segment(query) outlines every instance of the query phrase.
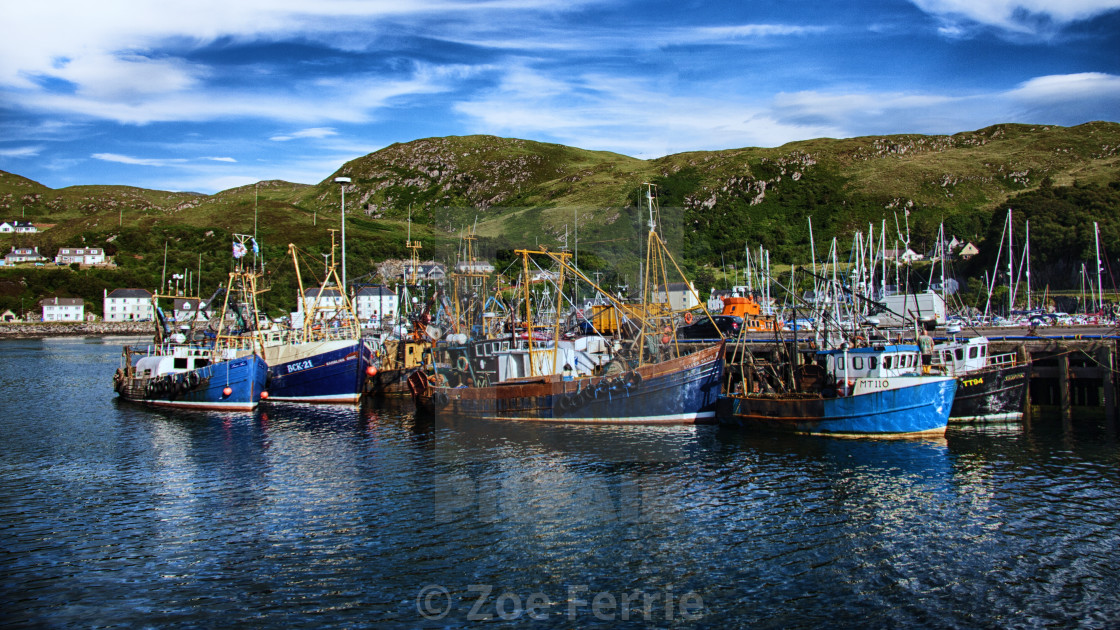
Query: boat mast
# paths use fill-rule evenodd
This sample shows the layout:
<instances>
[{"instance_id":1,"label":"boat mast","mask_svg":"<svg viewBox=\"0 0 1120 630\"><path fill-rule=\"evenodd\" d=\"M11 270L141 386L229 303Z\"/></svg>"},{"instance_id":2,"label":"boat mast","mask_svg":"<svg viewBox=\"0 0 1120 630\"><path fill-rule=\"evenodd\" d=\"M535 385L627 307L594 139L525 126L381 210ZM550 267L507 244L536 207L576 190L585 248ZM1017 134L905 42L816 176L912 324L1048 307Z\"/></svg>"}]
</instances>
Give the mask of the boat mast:
<instances>
[{"instance_id":1,"label":"boat mast","mask_svg":"<svg viewBox=\"0 0 1120 630\"><path fill-rule=\"evenodd\" d=\"M1097 283L1098 311L1103 311L1103 301L1102 266L1100 258L1099 230L1098 223L1094 221L1095 248L1097 263Z\"/></svg>"},{"instance_id":2,"label":"boat mast","mask_svg":"<svg viewBox=\"0 0 1120 630\"><path fill-rule=\"evenodd\" d=\"M1029 219L1025 223L1025 246L1024 255L1026 272L1025 270L1027 296L1026 307L1028 312L1032 309L1031 296L1030 269L1029 238Z\"/></svg>"},{"instance_id":3,"label":"boat mast","mask_svg":"<svg viewBox=\"0 0 1120 630\"><path fill-rule=\"evenodd\" d=\"M1009 208L1007 218L1008 227L1007 231L1008 235L1008 250L1009 254L1007 262L1009 291L1008 300L1008 317L1010 317L1014 308L1015 290L1014 276L1013 255L1013 228L1012 209Z\"/></svg>"}]
</instances>

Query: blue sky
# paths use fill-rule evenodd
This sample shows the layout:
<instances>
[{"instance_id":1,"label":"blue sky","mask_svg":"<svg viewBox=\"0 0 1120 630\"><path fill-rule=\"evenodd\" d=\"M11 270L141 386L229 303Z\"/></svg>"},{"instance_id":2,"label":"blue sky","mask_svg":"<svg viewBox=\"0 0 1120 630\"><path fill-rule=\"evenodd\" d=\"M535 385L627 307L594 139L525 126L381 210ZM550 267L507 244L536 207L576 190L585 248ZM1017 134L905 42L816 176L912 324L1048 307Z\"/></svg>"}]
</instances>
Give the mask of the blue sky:
<instances>
[{"instance_id":1,"label":"blue sky","mask_svg":"<svg viewBox=\"0 0 1120 630\"><path fill-rule=\"evenodd\" d=\"M81 184L114 184L209 193L270 178L316 184L345 162L392 144L431 136L486 134L529 139L649 158L685 151L780 145L793 140L898 133L950 134L1005 122L1074 125L1093 120L1120 121L1120 0L865 0L830 2L791 0L662 1L592 0L134 0L5 2L0 17L0 168L57 188Z\"/></svg>"}]
</instances>

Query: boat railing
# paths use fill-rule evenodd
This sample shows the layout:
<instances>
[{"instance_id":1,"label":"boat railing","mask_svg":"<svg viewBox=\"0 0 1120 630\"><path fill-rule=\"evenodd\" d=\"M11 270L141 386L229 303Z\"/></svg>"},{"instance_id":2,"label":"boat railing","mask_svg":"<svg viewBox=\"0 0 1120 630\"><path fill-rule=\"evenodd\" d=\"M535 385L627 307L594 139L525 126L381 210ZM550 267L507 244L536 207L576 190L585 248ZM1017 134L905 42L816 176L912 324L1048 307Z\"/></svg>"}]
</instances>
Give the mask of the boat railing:
<instances>
[{"instance_id":1,"label":"boat railing","mask_svg":"<svg viewBox=\"0 0 1120 630\"><path fill-rule=\"evenodd\" d=\"M987 362L988 366L1011 367L1018 365L1020 362L1017 353L1003 353L1005 354L994 355L990 355Z\"/></svg>"}]
</instances>

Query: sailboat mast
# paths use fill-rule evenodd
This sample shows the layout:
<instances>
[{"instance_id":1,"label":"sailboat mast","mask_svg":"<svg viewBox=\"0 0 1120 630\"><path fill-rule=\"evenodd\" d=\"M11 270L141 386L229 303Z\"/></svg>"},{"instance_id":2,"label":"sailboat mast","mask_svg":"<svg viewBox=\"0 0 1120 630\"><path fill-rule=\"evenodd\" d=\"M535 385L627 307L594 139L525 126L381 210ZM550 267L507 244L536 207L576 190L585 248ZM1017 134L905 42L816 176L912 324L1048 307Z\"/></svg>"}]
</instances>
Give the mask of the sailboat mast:
<instances>
[{"instance_id":1,"label":"sailboat mast","mask_svg":"<svg viewBox=\"0 0 1120 630\"><path fill-rule=\"evenodd\" d=\"M1009 286L1008 303L1008 316L1010 317L1014 307L1015 291L1013 255L1012 251L1013 247L1013 226L1012 211L1009 207L1007 216L1008 226L1008 249L1009 253L1008 260L1008 282Z\"/></svg>"},{"instance_id":2,"label":"sailboat mast","mask_svg":"<svg viewBox=\"0 0 1120 630\"><path fill-rule=\"evenodd\" d=\"M1102 272L1102 266L1100 258L1099 230L1098 223L1094 222L1095 249L1097 262L1097 284L1098 310L1103 312L1103 295Z\"/></svg>"},{"instance_id":3,"label":"sailboat mast","mask_svg":"<svg viewBox=\"0 0 1120 630\"><path fill-rule=\"evenodd\" d=\"M1025 264L1026 289L1027 293L1026 308L1028 312L1032 309L1031 296L1030 269L1029 238L1029 219L1025 223L1025 248L1024 252Z\"/></svg>"}]
</instances>

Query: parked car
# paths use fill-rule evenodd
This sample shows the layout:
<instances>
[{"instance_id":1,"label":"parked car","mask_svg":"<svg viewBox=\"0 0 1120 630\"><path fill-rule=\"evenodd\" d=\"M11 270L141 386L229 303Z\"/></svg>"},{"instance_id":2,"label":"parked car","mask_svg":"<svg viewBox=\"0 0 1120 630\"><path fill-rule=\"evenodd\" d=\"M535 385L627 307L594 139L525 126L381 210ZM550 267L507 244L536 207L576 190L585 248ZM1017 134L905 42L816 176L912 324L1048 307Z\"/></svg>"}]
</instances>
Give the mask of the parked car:
<instances>
[{"instance_id":1,"label":"parked car","mask_svg":"<svg viewBox=\"0 0 1120 630\"><path fill-rule=\"evenodd\" d=\"M734 338L738 336L743 321L742 317L725 315L713 315L712 319L715 324L706 317L701 317L691 325L683 326L677 329L677 337L681 339L717 339L721 337L721 332L723 337Z\"/></svg>"}]
</instances>

